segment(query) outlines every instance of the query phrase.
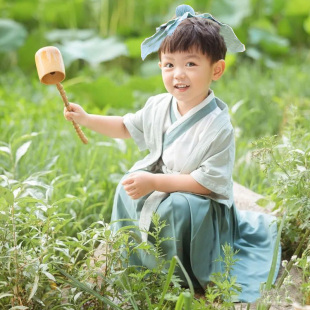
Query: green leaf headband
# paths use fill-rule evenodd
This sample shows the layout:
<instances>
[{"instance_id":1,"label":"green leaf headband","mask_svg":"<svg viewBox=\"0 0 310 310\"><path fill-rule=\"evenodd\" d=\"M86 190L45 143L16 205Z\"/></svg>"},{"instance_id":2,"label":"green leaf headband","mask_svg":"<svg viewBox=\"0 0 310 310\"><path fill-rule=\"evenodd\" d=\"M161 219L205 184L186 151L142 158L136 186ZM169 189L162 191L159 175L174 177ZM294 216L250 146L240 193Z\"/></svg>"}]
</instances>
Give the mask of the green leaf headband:
<instances>
[{"instance_id":1,"label":"green leaf headband","mask_svg":"<svg viewBox=\"0 0 310 310\"><path fill-rule=\"evenodd\" d=\"M141 45L141 56L143 61L149 54L158 51L163 40L168 36L172 35L175 30L180 23L187 18L195 17L199 17L213 20L215 22L221 26L220 33L224 39L227 49L227 51L232 53L241 52L245 51L245 47L239 40L235 34L233 30L229 25L221 23L214 18L211 14L207 13L196 15L195 16L195 12L191 6L182 4L176 8L176 18L156 28L156 33L152 36L144 40Z\"/></svg>"}]
</instances>

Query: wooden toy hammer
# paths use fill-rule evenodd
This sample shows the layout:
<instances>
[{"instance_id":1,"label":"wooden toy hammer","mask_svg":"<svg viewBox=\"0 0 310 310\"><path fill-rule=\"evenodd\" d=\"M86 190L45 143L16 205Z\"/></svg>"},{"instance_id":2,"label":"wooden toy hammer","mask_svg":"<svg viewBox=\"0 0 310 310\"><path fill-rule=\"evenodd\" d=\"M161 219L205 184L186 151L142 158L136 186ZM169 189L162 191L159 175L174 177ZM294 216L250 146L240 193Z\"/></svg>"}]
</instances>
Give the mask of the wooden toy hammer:
<instances>
[{"instance_id":1,"label":"wooden toy hammer","mask_svg":"<svg viewBox=\"0 0 310 310\"><path fill-rule=\"evenodd\" d=\"M55 84L59 92L68 111L72 111L70 105L63 87L61 83L65 77L65 69L63 61L62 56L58 48L52 46L48 46L40 49L36 52L35 56L35 60L38 73L41 83L48 85ZM79 137L84 144L88 144L88 140L79 126L75 121L72 121L74 127Z\"/></svg>"}]
</instances>

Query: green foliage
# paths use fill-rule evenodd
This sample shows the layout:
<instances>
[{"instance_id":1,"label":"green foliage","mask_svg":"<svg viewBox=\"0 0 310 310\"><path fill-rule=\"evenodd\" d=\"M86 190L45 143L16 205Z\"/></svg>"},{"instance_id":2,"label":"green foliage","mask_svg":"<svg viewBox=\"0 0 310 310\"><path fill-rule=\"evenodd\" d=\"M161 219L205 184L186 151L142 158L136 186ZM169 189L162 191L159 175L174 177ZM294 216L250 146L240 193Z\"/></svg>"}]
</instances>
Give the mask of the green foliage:
<instances>
[{"instance_id":1,"label":"green foliage","mask_svg":"<svg viewBox=\"0 0 310 310\"><path fill-rule=\"evenodd\" d=\"M15 65L17 60L19 65L27 72L35 70L29 66L30 62L25 63L24 57L30 60L33 56L36 48L46 45L56 45L60 47L68 66L82 60L96 66L100 63L109 61L122 55L128 55L127 62L133 58L140 59L140 45L145 38L153 34L156 27L173 17L175 8L181 1L148 0L141 2L130 0L75 0L67 1L53 0L49 1L37 0L14 1L4 0L0 3L1 15L6 18L1 20L0 29L5 35L1 36L0 45L0 52L16 51L20 47L19 52L13 56L9 54L10 61L5 60L0 64L5 68L10 68ZM245 0L234 2L226 0L209 1L191 0L186 3L192 5L197 12L209 12L224 23L230 24L247 48L245 55L253 59L261 61L271 67L275 61L284 60L286 56L301 46L305 47L309 46L309 9L304 0L299 0L300 3L286 0L259 1L255 0ZM244 55L237 56L243 59ZM156 55L149 58L154 59ZM28 37L25 41L27 34L28 29Z\"/></svg>"},{"instance_id":2,"label":"green foliage","mask_svg":"<svg viewBox=\"0 0 310 310\"><path fill-rule=\"evenodd\" d=\"M233 267L237 260L233 256L238 252L234 252L231 246L227 243L222 246L223 252L223 256L217 260L222 263L223 267L223 272L214 273L210 277L210 284L207 288L205 293L206 301L202 297L199 301L195 301L195 309L199 310L208 309L208 310L221 309L230 309L234 308L234 302L238 301L238 296L241 291L241 287L237 284L237 280L236 276L231 276L231 272L233 269Z\"/></svg>"},{"instance_id":3,"label":"green foliage","mask_svg":"<svg viewBox=\"0 0 310 310\"><path fill-rule=\"evenodd\" d=\"M84 40L62 40L62 44L58 46L63 56L64 62L67 67L74 61L79 60L83 60L87 62L92 66L95 66L102 62L108 61L120 56L128 54L127 49L125 44L121 42L115 37L110 37L106 39L102 39L98 37L94 37Z\"/></svg>"},{"instance_id":4,"label":"green foliage","mask_svg":"<svg viewBox=\"0 0 310 310\"><path fill-rule=\"evenodd\" d=\"M181 288L178 279L173 275L177 262L181 268L186 273L177 257L170 262L166 261L161 251L161 244L169 239L159 237L164 225L156 215L153 219L154 231L148 232L154 243L141 243L137 234L130 227L126 227L115 234L104 221L95 221L86 229L79 228L78 232L72 234L76 216L64 207L79 200L71 195L56 200L54 192L64 186L65 175L58 175L50 181L50 176L54 175L52 170L43 170L26 175L21 173L20 166L26 160L31 151L31 147L38 135L31 134L1 145L1 159L4 164L0 177L0 207L1 217L0 248L0 265L2 272L0 278L1 295L0 304L1 308L20 307L32 309L52 309L56 305L62 305L66 309L101 309L104 304L114 309L121 309L127 305L135 309L172 309L178 300L178 306L184 303L187 309L192 309L194 290L188 292ZM154 257L155 264L152 269L130 267L128 259L132 253L138 254L142 252ZM231 257L223 248L228 261L233 262ZM218 283L214 281L216 285L222 285L220 278ZM226 276L231 265L225 272ZM224 291L221 286L220 291Z\"/></svg>"},{"instance_id":5,"label":"green foliage","mask_svg":"<svg viewBox=\"0 0 310 310\"><path fill-rule=\"evenodd\" d=\"M310 187L310 172L308 164L310 157L308 145L310 141L308 116L308 100L300 104L298 114L297 107L291 107L287 114L288 122L281 138L273 137L269 137L263 138L255 143L255 147L259 148L252 155L259 160L260 164L263 168L269 178L273 179L272 198L276 203L276 209L282 213L287 212L287 218L284 226L285 246L294 248L293 244L298 243L305 230L309 229ZM302 109L303 113L300 113Z\"/></svg>"},{"instance_id":6,"label":"green foliage","mask_svg":"<svg viewBox=\"0 0 310 310\"><path fill-rule=\"evenodd\" d=\"M289 106L297 106L297 115L304 115L306 121L308 119L306 107L310 93L304 86L309 66L309 60L306 53L301 59L290 59L286 65L278 66L272 69L272 70L260 65L247 62L238 63L238 70L236 71L229 69L224 75L221 81L217 82L212 86L216 94L221 94L220 97L226 102L230 103L231 116L235 130L236 142L236 157L234 175L234 179L244 185L251 188L255 191L265 195L272 191L273 182L272 178L267 178L256 161L252 160L251 154L255 147L252 142L264 136L280 134L286 130L290 130L287 126ZM303 63L302 67L299 66Z\"/></svg>"},{"instance_id":7,"label":"green foliage","mask_svg":"<svg viewBox=\"0 0 310 310\"><path fill-rule=\"evenodd\" d=\"M272 294L276 295L280 296L279 291L279 290L281 286L282 285L281 280L277 282L277 289L276 294L274 294L274 293L276 286L273 284L275 280L275 276L278 268L280 266L277 266L278 262L278 256L280 249L280 244L282 232L286 217L286 213L281 219L281 223L278 229L276 241L275 239L275 246L273 254L273 257L270 269L267 280L265 283L261 283L260 289L261 295L259 299L256 304L256 309L259 310L267 310L271 308L272 302L271 298ZM273 299L275 299L274 296Z\"/></svg>"},{"instance_id":8,"label":"green foliage","mask_svg":"<svg viewBox=\"0 0 310 310\"><path fill-rule=\"evenodd\" d=\"M21 46L22 46L25 40L27 33L24 27L20 24L12 20L6 19L0 19L0 52L8 52L14 50L15 50Z\"/></svg>"},{"instance_id":9,"label":"green foliage","mask_svg":"<svg viewBox=\"0 0 310 310\"><path fill-rule=\"evenodd\" d=\"M294 264L301 268L302 272L303 282L301 288L303 295L302 305L309 305L310 303L310 252L310 245L309 240L305 250L302 254L300 258L295 257L292 257L292 262L293 260Z\"/></svg>"},{"instance_id":10,"label":"green foliage","mask_svg":"<svg viewBox=\"0 0 310 310\"><path fill-rule=\"evenodd\" d=\"M156 241L155 245L147 244L137 244L132 237L132 232L125 228L114 235L108 225L101 221L95 222L88 228L80 232L74 237L69 237L64 234L64 229L72 219L68 214L61 214L57 210L61 204L70 200L55 201L52 205L46 198L39 199L42 195L48 197L49 186L42 182L14 182L2 175L1 178L6 181L7 187L0 187L0 193L4 195L4 200L0 200L2 229L0 235L0 266L2 271L0 277L0 286L2 292L0 296L0 305L2 309L13 307L24 307L24 309L53 309L57 304L67 309L102 309L103 304L109 305L113 309L123 309L123 306L132 305L134 309L144 309L150 304L154 305L150 309L161 309L161 305L170 310L181 289L173 275L176 259L170 269L167 277L164 271L168 262L164 260L159 249L160 244L165 241L159 238L160 231L164 226L157 217L154 221L155 231L152 235ZM147 251L150 255L154 255L157 265L151 270L143 268L138 269L128 266L128 258L131 252L141 251ZM172 280L174 286L169 285Z\"/></svg>"},{"instance_id":11,"label":"green foliage","mask_svg":"<svg viewBox=\"0 0 310 310\"><path fill-rule=\"evenodd\" d=\"M310 157L309 146L310 139L309 130L309 100L305 99L299 101L296 106L289 106L286 113L286 125L283 130L281 137L275 136L265 137L253 143L257 149L253 153L254 158L258 160L267 177L272 181L271 193L270 197L276 204L274 209L283 216L281 225L283 229L282 241L285 258L292 257L281 277L278 281L276 288L279 291L283 283L289 279L289 273L293 265L298 265L301 269L304 276L303 283L301 287L305 301L309 302L309 288L308 273L309 267L307 261L309 249L309 241L310 229L309 225L310 193L310 176L309 161ZM296 263L296 258L301 254L301 258ZM270 306L270 299L268 299L268 309ZM264 303L260 305L264 308Z\"/></svg>"},{"instance_id":12,"label":"green foliage","mask_svg":"<svg viewBox=\"0 0 310 310\"><path fill-rule=\"evenodd\" d=\"M241 287L237 283L237 276L231 276L231 271L233 270L233 266L237 260L233 256L238 252L234 252L232 248L229 244L222 245L223 253L223 257L217 260L222 263L224 267L224 271L221 273L217 273L213 274L210 278L211 282L215 284L215 287L212 287L207 291L206 296L209 300L215 300L208 298L209 294L216 297L223 301L222 308L231 308L234 302L238 300L238 296L241 291Z\"/></svg>"},{"instance_id":13,"label":"green foliage","mask_svg":"<svg viewBox=\"0 0 310 310\"><path fill-rule=\"evenodd\" d=\"M42 182L34 184L15 182L1 176L7 183L7 187L0 187L0 192L5 194L5 201L0 201L1 212L5 217L0 235L0 266L2 271L0 277L0 285L2 292L0 296L0 306L4 309L11 307L22 307L26 309L54 309L55 305L68 309L102 309L104 305L110 309L175 309L180 309L184 302L185 309L203 309L193 299L193 288L190 292L181 288L178 279L173 275L176 264L181 262L175 256L171 262L165 260L159 246L167 240L160 238L160 233L166 224L160 222L158 215L153 217L154 231L149 234L155 240L154 244L140 242L131 227L125 227L114 234L110 229L110 226L102 221L95 222L88 228L79 232L75 237L69 237L64 234L66 227L73 219L67 214L61 214L58 210L61 204L70 200L68 199L51 203L46 199L34 198L43 196L48 197L49 186ZM223 248L225 256L225 275L215 274L213 278L215 286L211 287L214 292L219 292L218 297L229 298L235 294L229 289L235 289L234 279L229 280L229 273L234 262L231 249L227 245ZM156 263L152 269L141 267L130 267L128 261L129 255L143 251L153 257ZM228 309L232 304L224 301L220 309ZM170 262L170 266L167 272L167 266Z\"/></svg>"}]
</instances>

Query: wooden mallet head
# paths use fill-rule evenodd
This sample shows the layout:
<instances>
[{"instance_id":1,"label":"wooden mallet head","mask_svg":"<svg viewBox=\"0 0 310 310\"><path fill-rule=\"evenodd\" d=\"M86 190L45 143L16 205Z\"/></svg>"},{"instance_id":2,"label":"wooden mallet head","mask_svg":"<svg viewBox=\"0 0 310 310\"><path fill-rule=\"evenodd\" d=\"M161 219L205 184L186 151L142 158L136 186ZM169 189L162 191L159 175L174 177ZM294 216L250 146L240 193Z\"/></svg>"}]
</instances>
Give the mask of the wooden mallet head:
<instances>
[{"instance_id":1,"label":"wooden mallet head","mask_svg":"<svg viewBox=\"0 0 310 310\"><path fill-rule=\"evenodd\" d=\"M61 83L65 78L65 69L61 53L60 53L59 49L53 46L48 46L40 49L36 52L35 57L35 61L40 81L44 84L49 85L55 84L59 91L65 105L69 112L71 110L70 105L65 92ZM86 137L76 122L72 121L74 127L78 135L83 143L87 145L88 141Z\"/></svg>"},{"instance_id":2,"label":"wooden mallet head","mask_svg":"<svg viewBox=\"0 0 310 310\"><path fill-rule=\"evenodd\" d=\"M60 53L59 49L53 46L48 46L40 49L36 52L35 56L35 60L39 78L42 83L47 85L61 83L65 78L65 69L61 53Z\"/></svg>"}]
</instances>

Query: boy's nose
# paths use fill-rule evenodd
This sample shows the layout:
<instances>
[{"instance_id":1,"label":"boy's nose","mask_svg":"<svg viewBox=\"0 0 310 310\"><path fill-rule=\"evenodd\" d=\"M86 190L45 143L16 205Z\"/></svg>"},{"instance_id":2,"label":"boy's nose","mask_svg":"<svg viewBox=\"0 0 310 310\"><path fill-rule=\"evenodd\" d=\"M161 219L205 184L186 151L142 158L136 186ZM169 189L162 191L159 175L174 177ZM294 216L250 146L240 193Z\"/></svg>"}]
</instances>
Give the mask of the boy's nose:
<instances>
[{"instance_id":1,"label":"boy's nose","mask_svg":"<svg viewBox=\"0 0 310 310\"><path fill-rule=\"evenodd\" d=\"M176 68L175 70L174 77L177 79L181 79L185 77L185 72L183 68Z\"/></svg>"}]
</instances>

